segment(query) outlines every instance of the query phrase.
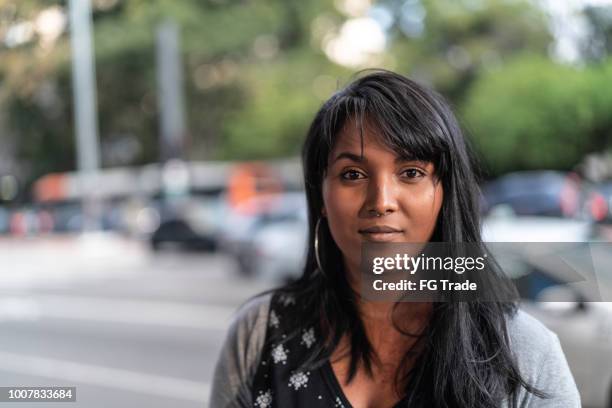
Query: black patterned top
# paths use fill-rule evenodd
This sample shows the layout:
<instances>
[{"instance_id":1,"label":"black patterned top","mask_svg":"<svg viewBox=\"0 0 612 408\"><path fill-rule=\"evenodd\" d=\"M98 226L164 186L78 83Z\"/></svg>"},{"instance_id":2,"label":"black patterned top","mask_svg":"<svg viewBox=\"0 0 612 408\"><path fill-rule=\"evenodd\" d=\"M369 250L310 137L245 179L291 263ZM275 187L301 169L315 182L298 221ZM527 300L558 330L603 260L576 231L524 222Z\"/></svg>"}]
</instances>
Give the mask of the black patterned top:
<instances>
[{"instance_id":1,"label":"black patterned top","mask_svg":"<svg viewBox=\"0 0 612 408\"><path fill-rule=\"evenodd\" d=\"M242 307L231 324L216 366L208 408L302 408L335 407L352 408L345 396L329 362L312 371L300 371L298 365L320 340L317 327L303 327L300 334L288 340L279 341L286 338L286 325L299 314L291 312L297 303L292 296L276 294L257 297ZM543 400L521 389L517 399L519 408L577 408L581 406L577 388L556 335L527 313L519 311L509 322L510 343L524 378L554 398ZM394 407L406 406L404 401L400 401ZM510 404L503 404L502 408L507 408Z\"/></svg>"},{"instance_id":2,"label":"black patterned top","mask_svg":"<svg viewBox=\"0 0 612 408\"><path fill-rule=\"evenodd\" d=\"M307 354L320 339L318 327L311 326L302 328L300 335L287 341L279 341L287 338L286 329L283 323L293 318L295 314L291 311L295 305L295 298L290 295L282 294L273 296L270 305L266 341L262 353L262 357L254 378L252 393L253 406L257 408L287 407L304 408L331 407L348 408L352 406L345 396L329 361L314 371L307 371L299 370L299 363L304 360ZM403 406L401 400L395 407ZM280 339L274 342L274 338Z\"/></svg>"}]
</instances>

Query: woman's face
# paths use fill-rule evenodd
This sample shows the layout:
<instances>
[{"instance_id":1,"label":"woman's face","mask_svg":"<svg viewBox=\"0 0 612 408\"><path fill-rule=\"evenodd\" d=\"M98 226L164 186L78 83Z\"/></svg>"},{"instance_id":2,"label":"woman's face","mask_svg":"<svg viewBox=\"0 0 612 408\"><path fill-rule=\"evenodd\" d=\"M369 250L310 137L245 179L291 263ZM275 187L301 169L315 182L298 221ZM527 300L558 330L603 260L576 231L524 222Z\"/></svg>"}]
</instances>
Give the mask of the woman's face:
<instances>
[{"instance_id":1,"label":"woman's face","mask_svg":"<svg viewBox=\"0 0 612 408\"><path fill-rule=\"evenodd\" d=\"M359 130L352 121L347 123L330 155L327 171L322 188L324 204L323 214L327 219L332 236L340 249L349 268L356 272L360 262L361 246L362 242L402 242L419 243L428 242L432 236L443 199L442 183L437 180L433 163L403 159L380 142L375 133L370 129L364 127L363 159L361 159L361 139Z\"/></svg>"}]
</instances>

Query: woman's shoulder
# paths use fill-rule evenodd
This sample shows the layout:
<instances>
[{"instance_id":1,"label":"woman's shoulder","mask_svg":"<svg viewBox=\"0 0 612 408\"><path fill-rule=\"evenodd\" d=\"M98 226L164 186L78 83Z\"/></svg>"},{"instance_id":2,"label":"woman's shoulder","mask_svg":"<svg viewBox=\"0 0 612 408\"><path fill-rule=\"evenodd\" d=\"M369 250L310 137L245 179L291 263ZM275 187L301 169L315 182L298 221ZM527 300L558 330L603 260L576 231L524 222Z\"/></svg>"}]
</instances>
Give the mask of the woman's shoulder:
<instances>
[{"instance_id":1,"label":"woman's shoulder","mask_svg":"<svg viewBox=\"0 0 612 408\"><path fill-rule=\"evenodd\" d=\"M550 359L561 359L565 360L557 335L537 319L520 308L508 320L508 331L510 346L513 353L517 359L519 365L524 374L535 375L543 363Z\"/></svg>"},{"instance_id":2,"label":"woman's shoulder","mask_svg":"<svg viewBox=\"0 0 612 408\"><path fill-rule=\"evenodd\" d=\"M523 406L554 407L580 407L580 396L557 335L538 320L520 308L508 321L508 332L511 349L516 359L523 378L531 385L549 395L550 399L540 399L529 393L522 391L519 396L519 401L523 402Z\"/></svg>"},{"instance_id":3,"label":"woman's shoulder","mask_svg":"<svg viewBox=\"0 0 612 408\"><path fill-rule=\"evenodd\" d=\"M236 343L244 345L251 343L258 345L263 346L263 337L265 336L269 312L273 294L267 293L250 299L238 308L230 325L230 334L236 336Z\"/></svg>"},{"instance_id":4,"label":"woman's shoulder","mask_svg":"<svg viewBox=\"0 0 612 408\"><path fill-rule=\"evenodd\" d=\"M296 305L296 296L280 290L276 290L251 298L239 307L235 314L232 322L230 326L230 330L239 330L250 333L252 337L264 338L268 325L278 328L279 318L283 318L285 313L290 313L294 309L290 306Z\"/></svg>"},{"instance_id":5,"label":"woman's shoulder","mask_svg":"<svg viewBox=\"0 0 612 408\"><path fill-rule=\"evenodd\" d=\"M208 404L213 407L243 407L252 406L250 390L253 376L264 345L270 305L272 294L265 294L250 299L238 308L229 326L215 369L211 393Z\"/></svg>"},{"instance_id":6,"label":"woman's shoulder","mask_svg":"<svg viewBox=\"0 0 612 408\"><path fill-rule=\"evenodd\" d=\"M523 310L519 308L508 320L508 332L512 348L517 352L525 354L525 357L536 357L542 353L547 351L551 345L558 341L557 335L537 319Z\"/></svg>"},{"instance_id":7,"label":"woman's shoulder","mask_svg":"<svg viewBox=\"0 0 612 408\"><path fill-rule=\"evenodd\" d=\"M232 321L232 325L236 325L252 327L267 319L270 306L274 293L266 293L251 298L238 307L237 311L235 313Z\"/></svg>"}]
</instances>

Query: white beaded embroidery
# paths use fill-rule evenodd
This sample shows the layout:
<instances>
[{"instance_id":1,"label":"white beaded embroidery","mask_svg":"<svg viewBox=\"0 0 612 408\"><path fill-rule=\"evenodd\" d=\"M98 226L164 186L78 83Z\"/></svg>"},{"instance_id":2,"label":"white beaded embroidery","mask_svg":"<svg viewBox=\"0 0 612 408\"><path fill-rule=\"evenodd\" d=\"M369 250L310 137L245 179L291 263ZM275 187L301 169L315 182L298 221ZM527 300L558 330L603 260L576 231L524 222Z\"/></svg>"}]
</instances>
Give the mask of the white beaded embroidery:
<instances>
[{"instance_id":1,"label":"white beaded embroidery","mask_svg":"<svg viewBox=\"0 0 612 408\"><path fill-rule=\"evenodd\" d=\"M270 408L272 405L272 395L271 390L264 391L266 392L259 391L259 395L257 397L255 401L255 407L260 408Z\"/></svg>"},{"instance_id":2,"label":"white beaded embroidery","mask_svg":"<svg viewBox=\"0 0 612 408\"><path fill-rule=\"evenodd\" d=\"M277 328L279 327L280 321L278 316L274 310L270 311L269 324L272 327Z\"/></svg>"},{"instance_id":3,"label":"white beaded embroidery","mask_svg":"<svg viewBox=\"0 0 612 408\"><path fill-rule=\"evenodd\" d=\"M293 389L297 390L300 388L306 388L308 383L309 377L310 372L300 372L293 373L289 379L289 386L295 388Z\"/></svg>"},{"instance_id":4,"label":"white beaded embroidery","mask_svg":"<svg viewBox=\"0 0 612 408\"><path fill-rule=\"evenodd\" d=\"M312 327L307 330L303 331L302 339L300 344L304 344L308 350L315 342L316 341L314 333L314 327L313 329Z\"/></svg>"},{"instance_id":5,"label":"white beaded embroidery","mask_svg":"<svg viewBox=\"0 0 612 408\"><path fill-rule=\"evenodd\" d=\"M290 295L281 295L279 299L280 303L284 306L286 307L290 305L294 305L295 304L295 300L294 296Z\"/></svg>"},{"instance_id":6,"label":"white beaded embroidery","mask_svg":"<svg viewBox=\"0 0 612 408\"><path fill-rule=\"evenodd\" d=\"M281 363L286 364L287 360L287 355L289 352L289 350L285 349L283 345L284 344L279 344L273 348L271 353L274 363Z\"/></svg>"}]
</instances>

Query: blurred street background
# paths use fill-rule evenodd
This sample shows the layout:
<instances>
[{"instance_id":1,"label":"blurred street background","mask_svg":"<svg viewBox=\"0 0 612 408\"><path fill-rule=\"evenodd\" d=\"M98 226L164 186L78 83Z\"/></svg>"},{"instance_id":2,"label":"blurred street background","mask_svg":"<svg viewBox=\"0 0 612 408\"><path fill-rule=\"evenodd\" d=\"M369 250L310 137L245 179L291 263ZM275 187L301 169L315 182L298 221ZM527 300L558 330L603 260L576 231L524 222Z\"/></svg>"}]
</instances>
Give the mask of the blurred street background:
<instances>
[{"instance_id":1,"label":"blurred street background","mask_svg":"<svg viewBox=\"0 0 612 408\"><path fill-rule=\"evenodd\" d=\"M52 403L53 406L108 407L202 407L208 395L212 372L225 331L236 306L265 286L241 278L235 274L236 266L225 257L176 254L153 255L141 245L123 239L102 237L42 239L3 241L0 250L3 266L0 288L0 385L5 386L77 386L77 403ZM31 406L27 403L14 403L14 406Z\"/></svg>"},{"instance_id":2,"label":"blurred street background","mask_svg":"<svg viewBox=\"0 0 612 408\"><path fill-rule=\"evenodd\" d=\"M77 386L77 403L53 403L56 407L205 407L214 365L233 311L249 296L299 276L306 244L307 222L299 152L309 124L320 105L362 68L379 67L397 71L440 91L453 104L481 164L483 231L486 241L598 243L598 281L612 283L612 206L612 1L604 0L79 0L0 0L0 386ZM529 264L539 275L522 305L559 335L586 408L612 408L612 306L555 284L555 272ZM568 302L544 302L559 295ZM29 403L1 403L23 408Z\"/></svg>"}]
</instances>

